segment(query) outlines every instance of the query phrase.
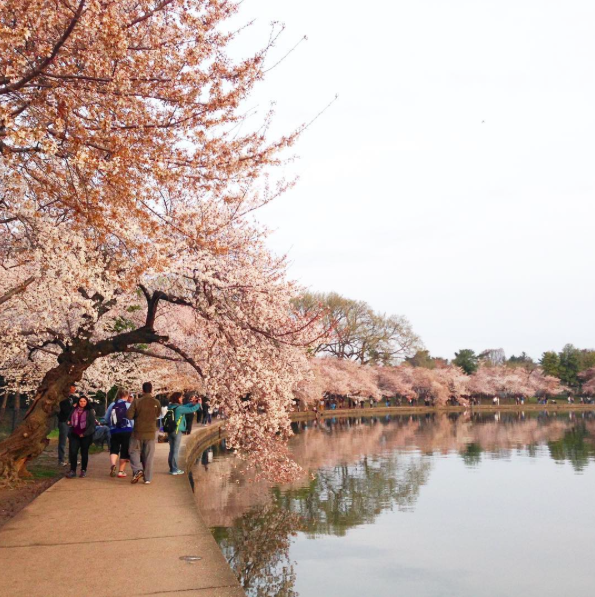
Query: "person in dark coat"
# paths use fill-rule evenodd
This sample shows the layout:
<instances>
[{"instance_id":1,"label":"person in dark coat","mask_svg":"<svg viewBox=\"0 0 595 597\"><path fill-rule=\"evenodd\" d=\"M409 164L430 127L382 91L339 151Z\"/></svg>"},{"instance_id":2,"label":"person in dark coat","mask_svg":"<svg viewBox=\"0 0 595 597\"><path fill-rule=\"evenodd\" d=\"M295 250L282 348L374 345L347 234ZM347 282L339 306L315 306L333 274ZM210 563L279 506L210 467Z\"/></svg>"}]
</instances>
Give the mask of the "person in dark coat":
<instances>
[{"instance_id":1,"label":"person in dark coat","mask_svg":"<svg viewBox=\"0 0 595 597\"><path fill-rule=\"evenodd\" d=\"M72 384L69 389L69 396L59 403L59 409L57 417L58 421L59 438L58 445L58 458L60 466L66 466L66 449L69 430L68 421L74 405L78 400L75 395L76 387Z\"/></svg>"},{"instance_id":2,"label":"person in dark coat","mask_svg":"<svg viewBox=\"0 0 595 597\"><path fill-rule=\"evenodd\" d=\"M202 421L203 425L211 424L211 416L212 418L211 412L210 401L208 396L204 396L202 400L203 409L202 410Z\"/></svg>"}]
</instances>

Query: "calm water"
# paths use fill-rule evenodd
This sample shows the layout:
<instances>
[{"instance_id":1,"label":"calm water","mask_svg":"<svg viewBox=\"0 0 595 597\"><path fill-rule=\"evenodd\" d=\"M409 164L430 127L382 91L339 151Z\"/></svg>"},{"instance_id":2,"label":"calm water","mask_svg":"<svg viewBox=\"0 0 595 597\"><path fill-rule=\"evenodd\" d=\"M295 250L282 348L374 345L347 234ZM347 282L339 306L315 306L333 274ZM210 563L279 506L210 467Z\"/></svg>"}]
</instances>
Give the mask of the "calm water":
<instances>
[{"instance_id":1,"label":"calm water","mask_svg":"<svg viewBox=\"0 0 595 597\"><path fill-rule=\"evenodd\" d=\"M595 412L544 414L497 413L470 416L466 414L339 419L295 426L291 446L295 458L312 474L289 486L278 487L254 481L241 462L219 445L205 452L194 468L197 501L208 525L250 597L384 597L591 596L595 593Z\"/></svg>"}]
</instances>

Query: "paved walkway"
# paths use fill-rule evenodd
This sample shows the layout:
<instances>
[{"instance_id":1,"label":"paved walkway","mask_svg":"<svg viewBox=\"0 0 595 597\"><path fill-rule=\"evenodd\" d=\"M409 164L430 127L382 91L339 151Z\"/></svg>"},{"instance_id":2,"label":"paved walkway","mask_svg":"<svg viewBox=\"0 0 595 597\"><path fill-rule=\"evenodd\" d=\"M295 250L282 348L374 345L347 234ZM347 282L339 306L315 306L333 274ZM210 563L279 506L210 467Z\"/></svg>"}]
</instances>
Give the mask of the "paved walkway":
<instances>
[{"instance_id":1,"label":"paved walkway","mask_svg":"<svg viewBox=\"0 0 595 597\"><path fill-rule=\"evenodd\" d=\"M0 594L10 596L93 596L102 597L144 595L159 596L246 597L199 513L186 476L172 476L167 473L168 444L159 444L156 449L154 478L150 485L130 484L130 473L126 479L109 478L109 458L107 452L91 456L87 479L61 479L0 529ZM201 560L190 562L180 559L186 556L200 556Z\"/></svg>"}]
</instances>

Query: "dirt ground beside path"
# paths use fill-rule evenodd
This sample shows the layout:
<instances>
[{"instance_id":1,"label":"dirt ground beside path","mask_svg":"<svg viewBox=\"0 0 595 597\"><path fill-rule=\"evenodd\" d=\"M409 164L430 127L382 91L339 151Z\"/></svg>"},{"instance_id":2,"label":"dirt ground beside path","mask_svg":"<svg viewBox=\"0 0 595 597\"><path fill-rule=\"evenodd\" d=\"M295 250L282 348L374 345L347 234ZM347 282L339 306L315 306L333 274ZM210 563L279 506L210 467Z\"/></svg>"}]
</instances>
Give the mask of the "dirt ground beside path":
<instances>
[{"instance_id":1,"label":"dirt ground beside path","mask_svg":"<svg viewBox=\"0 0 595 597\"><path fill-rule=\"evenodd\" d=\"M57 462L57 441L52 441L40 457L36 459L32 465L28 467L29 472L34 476L30 479L25 481L19 487L12 489L0 487L0 528L10 519L63 476L67 467L60 467Z\"/></svg>"}]
</instances>

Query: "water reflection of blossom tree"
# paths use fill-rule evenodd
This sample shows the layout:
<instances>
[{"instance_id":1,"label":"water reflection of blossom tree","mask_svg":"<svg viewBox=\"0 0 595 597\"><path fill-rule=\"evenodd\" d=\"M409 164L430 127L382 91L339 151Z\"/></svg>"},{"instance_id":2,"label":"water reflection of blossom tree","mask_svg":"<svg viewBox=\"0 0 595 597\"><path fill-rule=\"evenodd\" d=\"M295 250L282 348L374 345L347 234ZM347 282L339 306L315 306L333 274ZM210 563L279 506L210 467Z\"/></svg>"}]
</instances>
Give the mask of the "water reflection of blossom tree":
<instances>
[{"instance_id":1,"label":"water reflection of blossom tree","mask_svg":"<svg viewBox=\"0 0 595 597\"><path fill-rule=\"evenodd\" d=\"M528 456L535 456L539 446L547 446L553 460L569 462L579 472L595 457L595 415L591 413L539 413L535 415L504 411L500 413L460 413L363 419L349 418L294 425L293 453L299 463L314 476L288 486L274 487L247 477L241 467L235 468L233 458L221 457L209 472L197 466L197 497L207 524L214 528L215 537L249 597L295 597L295 571L289 553L292 537L302 530L309 538L324 535L343 536L348 530L363 524L370 524L384 511L390 509L408 510L414 507L422 486L429 480L433 453L458 453L467 466L479 466L485 453L491 458L505 457L515 450L523 450Z\"/></svg>"},{"instance_id":2,"label":"water reflection of blossom tree","mask_svg":"<svg viewBox=\"0 0 595 597\"><path fill-rule=\"evenodd\" d=\"M214 531L215 537L230 566L234 571L241 585L249 597L298 597L294 589L296 577L293 564L290 560L289 553L291 538L295 536L301 525L299 516L288 513L273 502L269 505L254 507L237 520L231 528L217 527Z\"/></svg>"},{"instance_id":3,"label":"water reflection of blossom tree","mask_svg":"<svg viewBox=\"0 0 595 597\"><path fill-rule=\"evenodd\" d=\"M289 553L292 538L301 530L311 537L323 534L341 536L349 529L373 521L383 510L395 507L404 510L412 508L419 494L420 488L429 478L430 460L421 455L393 455L363 457L359 462L339 465L322 469L308 485L293 489L273 488L270 504L253 507L236 520L231 528L217 527L212 530L223 553L249 597L295 597L295 571Z\"/></svg>"},{"instance_id":4,"label":"water reflection of blossom tree","mask_svg":"<svg viewBox=\"0 0 595 597\"><path fill-rule=\"evenodd\" d=\"M427 482L430 470L430 461L423 456L414 454L398 455L393 453L380 456L365 456L358 462L348 464L344 463L332 467L320 469L308 488L291 489L286 491L274 490L276 501L287 511L298 515L302 518L303 529L309 536L326 535L342 536L350 529L362 524L372 523L383 510L395 508L402 510L410 510L419 496L420 487Z\"/></svg>"},{"instance_id":5,"label":"water reflection of blossom tree","mask_svg":"<svg viewBox=\"0 0 595 597\"><path fill-rule=\"evenodd\" d=\"M552 459L559 462L569 461L575 470L580 472L588 466L590 460L595 457L595 447L593 439L592 431L589 430L588 423L583 420L578 420L573 426L564 433L563 437L555 441L548 442L548 446Z\"/></svg>"},{"instance_id":6,"label":"water reflection of blossom tree","mask_svg":"<svg viewBox=\"0 0 595 597\"><path fill-rule=\"evenodd\" d=\"M500 413L481 413L477 412L404 416L363 419L358 418L330 419L318 424L311 422L294 425L295 436L291 443L293 456L303 469L320 477L318 482L331 497L322 497L328 523L319 523L321 528L326 524L332 527L334 520L340 520L339 527L352 515L339 509L346 484L358 500L363 474L373 488L380 474L376 469L380 456L387 467L387 491L396 492L395 487L404 487L399 479L389 479L393 473L391 459L408 457L410 467L414 455L425 455L458 453L468 466L478 466L486 453L491 459L511 456L511 452L522 450L527 456L536 455L538 446L549 446L552 458L569 460L579 466L586 462L584 453L594 445L591 439L595 434L595 416L592 412L576 413L528 413L504 411ZM318 498L313 492L312 483L307 476L291 485L276 489L251 477L241 462L232 457L220 458L215 447L217 464L209 473L200 466L195 468L196 496L206 523L212 527L228 527L252 507L269 504L271 491L290 496L309 494L309 503L295 505L295 510L313 509ZM402 502L403 497L399 495L392 504ZM407 474L414 476L418 472L415 467Z\"/></svg>"}]
</instances>

